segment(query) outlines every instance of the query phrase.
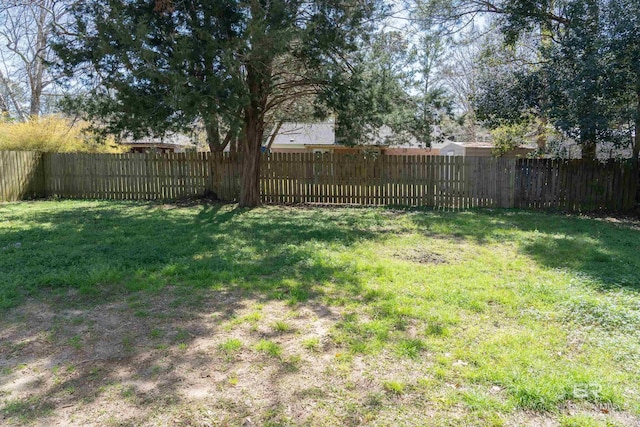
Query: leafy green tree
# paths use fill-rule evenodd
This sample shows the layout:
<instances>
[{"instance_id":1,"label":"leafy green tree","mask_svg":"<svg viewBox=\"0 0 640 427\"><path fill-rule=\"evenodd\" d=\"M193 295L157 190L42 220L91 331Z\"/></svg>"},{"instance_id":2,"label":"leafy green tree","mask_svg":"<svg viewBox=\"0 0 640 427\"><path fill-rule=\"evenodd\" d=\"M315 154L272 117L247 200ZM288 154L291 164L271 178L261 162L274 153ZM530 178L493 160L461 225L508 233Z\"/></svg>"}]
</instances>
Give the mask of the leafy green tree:
<instances>
[{"instance_id":1,"label":"leafy green tree","mask_svg":"<svg viewBox=\"0 0 640 427\"><path fill-rule=\"evenodd\" d=\"M633 160L638 161L640 154L640 43L640 0L610 0L606 3L605 26L605 31L608 36L606 47L608 53L607 57L611 62L611 76L615 82L613 86L612 95L619 100L621 107L621 120L630 122L632 142Z\"/></svg>"},{"instance_id":2,"label":"leafy green tree","mask_svg":"<svg viewBox=\"0 0 640 427\"><path fill-rule=\"evenodd\" d=\"M64 34L60 34L56 49L71 76L75 68L88 65L95 71L90 77L101 79L101 86L91 94L87 112L105 124L110 131L128 132L137 135L187 127L196 121L204 122L209 143L215 149L222 147L226 138L221 141L220 128L239 134L240 146L244 152L240 206L251 207L260 204L259 180L260 154L268 115L305 89L315 93L344 90L339 84L350 81L342 75L349 70L344 58L358 47L357 42L373 28L374 19L381 6L377 0L347 0L338 2L331 0L216 0L155 0L85 0L77 3L74 8L75 24Z\"/></svg>"},{"instance_id":3,"label":"leafy green tree","mask_svg":"<svg viewBox=\"0 0 640 427\"><path fill-rule=\"evenodd\" d=\"M492 127L530 120L532 114L538 117L542 129L547 120L566 135L581 144L584 158L596 158L596 143L604 142L622 145L629 143L631 129L628 125L630 100L628 94L637 92L628 83L633 80L634 48L633 29L638 27L637 19L630 17L634 1L630 0L624 13L619 5L613 6L614 1L590 0L540 0L494 1L459 0L447 9L454 22L469 13L487 12L494 17L507 45L514 46L520 40L534 35L537 39L538 60L521 68L503 67L488 69L476 101L480 116Z\"/></svg>"},{"instance_id":4,"label":"leafy green tree","mask_svg":"<svg viewBox=\"0 0 640 427\"><path fill-rule=\"evenodd\" d=\"M404 35L398 31L382 31L374 35L364 43L352 62L352 72L348 77L351 83L345 84L351 89L347 92L341 91L335 92L336 98L328 100L327 104L332 106L338 117L337 135L339 142L353 145L358 144L366 144L379 133L380 129L387 128L393 131L380 142L392 145L412 139L426 146L430 146L433 127L436 122L436 116L422 107L428 100L421 92L422 87L418 75L421 71L417 66L418 57L415 50Z\"/></svg>"}]
</instances>

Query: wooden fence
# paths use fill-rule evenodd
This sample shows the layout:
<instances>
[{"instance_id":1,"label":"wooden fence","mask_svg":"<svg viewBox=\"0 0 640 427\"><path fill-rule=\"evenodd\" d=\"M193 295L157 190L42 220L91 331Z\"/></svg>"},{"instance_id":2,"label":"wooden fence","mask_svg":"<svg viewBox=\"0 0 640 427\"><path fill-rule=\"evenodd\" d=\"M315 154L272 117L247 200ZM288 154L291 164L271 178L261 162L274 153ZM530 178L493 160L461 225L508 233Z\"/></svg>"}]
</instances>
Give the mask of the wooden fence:
<instances>
[{"instance_id":1,"label":"wooden fence","mask_svg":"<svg viewBox=\"0 0 640 427\"><path fill-rule=\"evenodd\" d=\"M0 202L5 201L15 201L42 196L44 192L44 176L42 166L42 154L33 152L18 152L0 151Z\"/></svg>"},{"instance_id":2,"label":"wooden fence","mask_svg":"<svg viewBox=\"0 0 640 427\"><path fill-rule=\"evenodd\" d=\"M634 208L638 177L629 163L622 162L596 163L584 161L564 161L523 159L425 156L369 156L357 154L310 154L272 154L263 156L261 168L261 187L263 201L270 203L303 203L422 206L446 209L464 209L478 207L554 208L568 210L629 210ZM237 201L240 185L241 159L240 155L199 153L172 154L45 154L0 152L0 201L15 200L28 197L60 196L64 198L170 200L212 194L225 201Z\"/></svg>"}]
</instances>

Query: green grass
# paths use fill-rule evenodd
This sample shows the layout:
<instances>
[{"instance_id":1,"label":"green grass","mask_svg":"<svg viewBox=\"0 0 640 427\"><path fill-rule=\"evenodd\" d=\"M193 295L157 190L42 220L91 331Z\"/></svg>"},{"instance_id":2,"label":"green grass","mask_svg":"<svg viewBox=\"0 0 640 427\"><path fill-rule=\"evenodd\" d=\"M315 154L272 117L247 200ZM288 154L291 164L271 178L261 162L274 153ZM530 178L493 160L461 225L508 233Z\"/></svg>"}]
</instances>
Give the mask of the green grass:
<instances>
[{"instance_id":1,"label":"green grass","mask_svg":"<svg viewBox=\"0 0 640 427\"><path fill-rule=\"evenodd\" d=\"M241 350L243 346L243 342L238 339L233 338L225 341L219 347L220 349L225 355L230 356L235 354Z\"/></svg>"},{"instance_id":2,"label":"green grass","mask_svg":"<svg viewBox=\"0 0 640 427\"><path fill-rule=\"evenodd\" d=\"M274 342L269 340L261 340L256 344L255 348L257 351L265 353L273 357L280 357L282 354L282 350L281 346Z\"/></svg>"},{"instance_id":3,"label":"green grass","mask_svg":"<svg viewBox=\"0 0 640 427\"><path fill-rule=\"evenodd\" d=\"M281 320L277 320L272 326L274 330L280 333L285 333L290 332L292 328L291 327L287 322Z\"/></svg>"},{"instance_id":4,"label":"green grass","mask_svg":"<svg viewBox=\"0 0 640 427\"><path fill-rule=\"evenodd\" d=\"M640 415L640 231L638 225L553 214L499 210L455 213L377 209L333 209L266 207L247 211L224 205L180 207L123 202L51 201L0 205L0 306L4 312L23 305L28 298L56 301L68 307L86 307L148 295L158 295L170 289L178 303L203 313L202 293L237 292L245 296L246 311L220 319L220 329L227 331L249 326L256 341L229 339L217 348L228 357L245 347L277 358L283 371L289 349L260 334L273 334L306 350L305 357L321 357L320 340L300 332L292 323L270 318L261 308L273 302L290 307L328 307L339 313L328 329L328 351L335 355L335 375L347 379L357 371L355 359L377 360L385 366L364 374L382 400L408 392L432 403L431 411L464 411L460 425L496 425L518 412L549 414L563 425L609 425L562 413L566 404ZM186 352L191 336L184 330L171 334L155 328L147 336L159 341L165 334ZM156 307L129 303L141 322L157 318ZM74 350L87 350L79 335L66 341ZM342 401L357 405L346 387L340 393ZM390 367L407 373L407 377L384 376ZM4 410L21 415L25 409L13 402ZM122 343L125 352L132 351L133 342L126 336ZM386 403L378 407L382 417L388 409ZM297 360L295 364L304 373L304 361Z\"/></svg>"}]
</instances>

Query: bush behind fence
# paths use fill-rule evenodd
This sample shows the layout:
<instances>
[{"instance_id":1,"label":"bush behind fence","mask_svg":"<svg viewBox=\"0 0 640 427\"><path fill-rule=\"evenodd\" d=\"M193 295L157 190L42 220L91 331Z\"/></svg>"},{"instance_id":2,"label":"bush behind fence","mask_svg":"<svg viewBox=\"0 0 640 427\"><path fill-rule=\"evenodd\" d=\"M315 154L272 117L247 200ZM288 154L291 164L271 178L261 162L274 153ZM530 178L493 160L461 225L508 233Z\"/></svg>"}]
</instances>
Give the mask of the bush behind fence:
<instances>
[{"instance_id":1,"label":"bush behind fence","mask_svg":"<svg viewBox=\"0 0 640 427\"><path fill-rule=\"evenodd\" d=\"M614 161L600 163L578 160L566 161L531 159L421 156L370 156L358 154L277 154L263 155L261 169L261 192L263 201L269 203L304 203L419 206L447 209L463 209L479 207L526 208L551 208L569 210L629 210L634 209L638 178L637 173L630 162ZM12 201L30 198L58 196L64 198L140 200L173 200L213 194L222 201L237 201L240 187L241 154L218 153L118 154L86 154L11 152L0 152L0 201Z\"/></svg>"}]
</instances>

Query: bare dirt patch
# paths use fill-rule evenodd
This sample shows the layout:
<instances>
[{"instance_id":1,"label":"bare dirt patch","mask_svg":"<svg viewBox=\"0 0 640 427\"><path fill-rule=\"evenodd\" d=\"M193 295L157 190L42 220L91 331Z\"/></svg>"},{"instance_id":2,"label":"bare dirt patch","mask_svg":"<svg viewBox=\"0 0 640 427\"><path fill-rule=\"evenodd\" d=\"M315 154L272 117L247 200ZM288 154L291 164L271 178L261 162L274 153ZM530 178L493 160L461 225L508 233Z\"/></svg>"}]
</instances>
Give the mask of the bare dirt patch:
<instances>
[{"instance_id":1,"label":"bare dirt patch","mask_svg":"<svg viewBox=\"0 0 640 427\"><path fill-rule=\"evenodd\" d=\"M136 294L95 305L88 305L74 291L59 299L31 300L0 318L0 425L80 425L84 426L129 425L157 426L174 425L227 425L250 426L273 425L444 425L483 425L480 418L458 405L442 409L449 393L464 392L457 384L445 384L443 389L434 382L434 355L425 349L415 358L400 358L390 348L376 354L354 355L334 343L332 336L335 326L344 319L340 308L324 305L317 301L292 305L239 291L227 292L200 291L169 287L157 294ZM545 426L558 424L549 418L517 412L505 420L507 425ZM632 421L636 419L629 416L621 420Z\"/></svg>"},{"instance_id":2,"label":"bare dirt patch","mask_svg":"<svg viewBox=\"0 0 640 427\"><path fill-rule=\"evenodd\" d=\"M417 248L409 248L399 251L392 252L390 255L396 259L422 264L432 264L436 265L441 264L447 264L448 260L444 256L435 253L426 248L415 247Z\"/></svg>"},{"instance_id":3,"label":"bare dirt patch","mask_svg":"<svg viewBox=\"0 0 640 427\"><path fill-rule=\"evenodd\" d=\"M192 421L198 425L225 424L263 425L267 422L304 422L313 414L323 413L321 406L338 397L333 390L335 382L330 369L336 358L328 337L330 329L340 315L335 309L314 304L291 307L280 301L262 301L236 293L202 293L185 304L178 304L179 297L170 292L159 296L131 298L126 302L107 303L91 307L62 309L43 301L31 301L7 314L0 323L0 364L2 371L0 378L1 421L10 425L30 424L47 425L106 425L113 424L164 425ZM256 349L260 341L269 341L281 350L277 356ZM239 342L232 351L225 350L225 343Z\"/></svg>"}]
</instances>

